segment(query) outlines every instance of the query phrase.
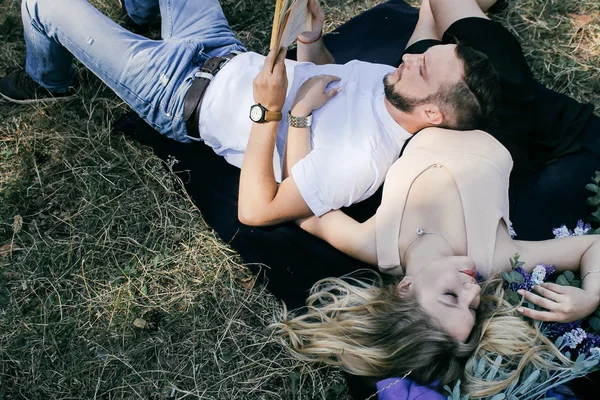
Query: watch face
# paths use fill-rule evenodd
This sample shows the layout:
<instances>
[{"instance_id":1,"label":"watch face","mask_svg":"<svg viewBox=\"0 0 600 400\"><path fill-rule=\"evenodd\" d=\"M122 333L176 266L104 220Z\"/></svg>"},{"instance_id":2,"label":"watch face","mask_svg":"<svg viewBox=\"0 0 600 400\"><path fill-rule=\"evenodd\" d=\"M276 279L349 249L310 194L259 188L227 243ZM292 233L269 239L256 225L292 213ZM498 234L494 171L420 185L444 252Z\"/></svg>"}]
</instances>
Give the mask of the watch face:
<instances>
[{"instance_id":1,"label":"watch face","mask_svg":"<svg viewBox=\"0 0 600 400\"><path fill-rule=\"evenodd\" d=\"M250 119L255 122L257 122L261 120L263 116L263 112L261 108L257 105L255 105L251 107L250 112Z\"/></svg>"}]
</instances>

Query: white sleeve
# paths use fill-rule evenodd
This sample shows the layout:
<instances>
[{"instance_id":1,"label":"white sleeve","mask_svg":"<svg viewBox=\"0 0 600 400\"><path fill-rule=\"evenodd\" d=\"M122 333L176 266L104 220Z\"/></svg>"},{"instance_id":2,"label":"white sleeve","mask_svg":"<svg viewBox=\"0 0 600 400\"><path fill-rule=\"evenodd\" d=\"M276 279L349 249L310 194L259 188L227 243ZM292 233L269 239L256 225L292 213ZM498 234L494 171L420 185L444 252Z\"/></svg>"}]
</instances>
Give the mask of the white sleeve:
<instances>
[{"instance_id":1,"label":"white sleeve","mask_svg":"<svg viewBox=\"0 0 600 400\"><path fill-rule=\"evenodd\" d=\"M386 171L378 171L371 156L362 152L343 149L321 148L314 150L292 167L291 174L303 198L315 216L319 217L329 211L350 205L370 197L382 183Z\"/></svg>"}]
</instances>

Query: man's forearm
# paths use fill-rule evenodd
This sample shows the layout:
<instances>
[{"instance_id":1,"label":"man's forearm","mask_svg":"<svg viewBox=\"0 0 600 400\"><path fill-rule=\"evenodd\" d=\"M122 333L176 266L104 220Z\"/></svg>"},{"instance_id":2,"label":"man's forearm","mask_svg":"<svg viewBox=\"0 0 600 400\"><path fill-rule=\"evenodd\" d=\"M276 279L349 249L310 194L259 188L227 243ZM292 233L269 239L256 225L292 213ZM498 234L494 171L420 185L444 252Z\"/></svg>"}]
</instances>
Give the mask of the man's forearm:
<instances>
[{"instance_id":1,"label":"man's forearm","mask_svg":"<svg viewBox=\"0 0 600 400\"><path fill-rule=\"evenodd\" d=\"M238 212L241 222L251 225L255 224L256 220L274 199L277 192L277 182L274 175L273 162L273 155L279 121L259 124L255 123L252 128L241 170L238 206Z\"/></svg>"},{"instance_id":2,"label":"man's forearm","mask_svg":"<svg viewBox=\"0 0 600 400\"><path fill-rule=\"evenodd\" d=\"M335 61L333 57L325 45L322 37L315 42L308 44L304 44L300 42L297 43L297 61L304 62L311 62L318 65L333 64Z\"/></svg>"}]
</instances>

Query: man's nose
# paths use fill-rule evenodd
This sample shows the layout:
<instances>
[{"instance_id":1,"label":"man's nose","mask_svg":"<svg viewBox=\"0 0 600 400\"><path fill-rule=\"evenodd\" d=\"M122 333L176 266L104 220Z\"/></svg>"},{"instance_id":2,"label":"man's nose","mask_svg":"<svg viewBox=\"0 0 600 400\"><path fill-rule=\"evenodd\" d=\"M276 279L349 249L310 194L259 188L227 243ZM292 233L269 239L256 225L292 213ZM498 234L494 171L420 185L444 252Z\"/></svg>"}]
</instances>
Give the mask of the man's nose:
<instances>
[{"instance_id":1,"label":"man's nose","mask_svg":"<svg viewBox=\"0 0 600 400\"><path fill-rule=\"evenodd\" d=\"M403 61L406 67L410 68L414 67L420 63L422 59L422 55L409 54L405 54L402 58Z\"/></svg>"}]
</instances>

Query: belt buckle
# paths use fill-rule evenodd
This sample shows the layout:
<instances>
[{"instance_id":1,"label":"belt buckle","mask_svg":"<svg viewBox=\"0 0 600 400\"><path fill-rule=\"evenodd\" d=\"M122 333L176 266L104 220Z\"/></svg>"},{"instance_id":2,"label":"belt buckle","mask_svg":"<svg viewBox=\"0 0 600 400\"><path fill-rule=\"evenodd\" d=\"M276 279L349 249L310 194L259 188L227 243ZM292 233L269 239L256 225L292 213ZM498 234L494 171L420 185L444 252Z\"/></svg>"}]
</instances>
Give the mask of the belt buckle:
<instances>
[{"instance_id":1,"label":"belt buckle","mask_svg":"<svg viewBox=\"0 0 600 400\"><path fill-rule=\"evenodd\" d=\"M209 69L202 66L198 72L194 74L196 78L203 78L208 79L212 81L212 80L216 74L217 73L230 61L230 58L224 57L215 57L219 59L219 63L214 69L214 70Z\"/></svg>"},{"instance_id":2,"label":"belt buckle","mask_svg":"<svg viewBox=\"0 0 600 400\"><path fill-rule=\"evenodd\" d=\"M231 59L226 57L219 57L220 61L215 70L213 74L215 74L221 70Z\"/></svg>"}]
</instances>

